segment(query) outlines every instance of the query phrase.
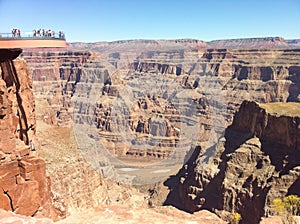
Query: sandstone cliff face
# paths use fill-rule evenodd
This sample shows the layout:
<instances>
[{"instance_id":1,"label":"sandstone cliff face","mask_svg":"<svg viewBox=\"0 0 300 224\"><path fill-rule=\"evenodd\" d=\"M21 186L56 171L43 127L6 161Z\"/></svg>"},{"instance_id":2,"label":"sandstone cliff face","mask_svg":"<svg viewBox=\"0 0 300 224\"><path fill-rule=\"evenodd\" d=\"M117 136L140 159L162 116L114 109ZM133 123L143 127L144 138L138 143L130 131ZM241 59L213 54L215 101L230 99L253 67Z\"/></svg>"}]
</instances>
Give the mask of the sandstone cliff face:
<instances>
[{"instance_id":1,"label":"sandstone cliff face","mask_svg":"<svg viewBox=\"0 0 300 224\"><path fill-rule=\"evenodd\" d=\"M141 52L146 51L169 51L181 49L186 49L205 48L210 47L204 41L193 39L177 39L173 40L125 40L109 42L84 43L80 42L74 43L70 43L71 49L80 50L88 50L97 51L106 54L111 54L125 56L126 54L126 57L136 55L134 56L138 56ZM119 52L121 54L115 54Z\"/></svg>"},{"instance_id":2,"label":"sandstone cliff face","mask_svg":"<svg viewBox=\"0 0 300 224\"><path fill-rule=\"evenodd\" d=\"M35 106L32 88L32 81L26 64L24 60L15 59L17 60L6 60L1 62L0 77L0 165L0 185L1 189L0 198L0 208L16 212L16 213L31 216L40 214L55 217L51 205L49 187L49 182L46 176L45 161L37 155L38 143L35 132L36 132Z\"/></svg>"},{"instance_id":3,"label":"sandstone cliff face","mask_svg":"<svg viewBox=\"0 0 300 224\"><path fill-rule=\"evenodd\" d=\"M204 153L197 149L191 158L182 168L174 179L177 184L171 184L171 179L166 182L172 190L165 204L175 204L182 209L190 212L194 212L204 208L217 212L222 216L226 218L226 212L239 212L242 216L242 223L258 223L263 216L272 214L271 203L273 199L278 198L291 194L300 194L299 178L300 174L299 153L299 139L300 133L299 126L300 122L299 115L293 117L285 114L274 114L263 108L271 106L261 106L257 103L244 101L235 117L232 125L226 129L225 135L214 148L207 149ZM286 103L284 107L295 107L299 111L299 104Z\"/></svg>"}]
</instances>

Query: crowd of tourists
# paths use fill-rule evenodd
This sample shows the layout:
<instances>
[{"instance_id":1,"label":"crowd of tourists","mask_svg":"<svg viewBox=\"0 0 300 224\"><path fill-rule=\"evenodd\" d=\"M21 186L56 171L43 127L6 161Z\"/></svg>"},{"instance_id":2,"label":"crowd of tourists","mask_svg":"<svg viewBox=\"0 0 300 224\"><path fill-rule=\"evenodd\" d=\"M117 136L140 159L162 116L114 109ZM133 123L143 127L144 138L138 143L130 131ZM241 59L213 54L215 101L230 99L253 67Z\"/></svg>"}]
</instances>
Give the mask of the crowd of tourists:
<instances>
[{"instance_id":1,"label":"crowd of tourists","mask_svg":"<svg viewBox=\"0 0 300 224\"><path fill-rule=\"evenodd\" d=\"M20 29L13 29L12 32L12 36L15 37L21 37L21 33Z\"/></svg>"},{"instance_id":2,"label":"crowd of tourists","mask_svg":"<svg viewBox=\"0 0 300 224\"><path fill-rule=\"evenodd\" d=\"M25 31L25 37L28 33L28 37L33 36L33 37L37 37L46 38L44 37L51 38L55 38L55 34L56 34L53 30L49 29L50 30L40 29L36 30L36 29L31 32L27 33ZM20 29L12 29L12 37L21 37L21 33ZM60 39L64 39L65 37L65 35L63 31L59 31L58 36Z\"/></svg>"},{"instance_id":3,"label":"crowd of tourists","mask_svg":"<svg viewBox=\"0 0 300 224\"><path fill-rule=\"evenodd\" d=\"M39 29L37 30L33 30L33 36L36 37L50 37L54 38L55 37L55 33L54 31L50 29L48 30L43 29ZM65 36L64 37L64 33L63 31L59 31L59 38L64 38Z\"/></svg>"}]
</instances>

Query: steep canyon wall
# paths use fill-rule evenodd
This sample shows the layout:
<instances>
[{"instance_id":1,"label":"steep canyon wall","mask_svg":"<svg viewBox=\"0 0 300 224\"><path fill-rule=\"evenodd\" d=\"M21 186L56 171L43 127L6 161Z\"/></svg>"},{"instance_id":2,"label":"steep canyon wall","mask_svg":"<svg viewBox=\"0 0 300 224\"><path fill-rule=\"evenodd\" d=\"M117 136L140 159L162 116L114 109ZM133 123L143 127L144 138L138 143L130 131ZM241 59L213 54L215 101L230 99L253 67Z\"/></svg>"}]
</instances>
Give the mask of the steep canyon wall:
<instances>
[{"instance_id":1,"label":"steep canyon wall","mask_svg":"<svg viewBox=\"0 0 300 224\"><path fill-rule=\"evenodd\" d=\"M0 183L1 190L0 197L0 208L16 212L16 213L30 216L41 215L57 218L51 204L50 191L50 184L49 180L46 176L45 162L38 154L39 143L36 137L36 128L35 105L32 89L32 80L26 64L24 60L10 58L6 58L6 53L1 51L0 74L0 106L1 110L0 119L0 175L1 176Z\"/></svg>"}]
</instances>

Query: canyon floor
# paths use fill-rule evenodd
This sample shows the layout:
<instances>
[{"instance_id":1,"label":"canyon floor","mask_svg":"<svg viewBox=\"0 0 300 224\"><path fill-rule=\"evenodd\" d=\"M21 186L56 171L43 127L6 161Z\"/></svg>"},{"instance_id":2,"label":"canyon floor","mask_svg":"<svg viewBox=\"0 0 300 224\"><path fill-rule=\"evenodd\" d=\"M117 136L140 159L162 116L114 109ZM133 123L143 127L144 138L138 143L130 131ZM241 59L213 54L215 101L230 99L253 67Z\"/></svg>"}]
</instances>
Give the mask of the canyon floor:
<instances>
[{"instance_id":1,"label":"canyon floor","mask_svg":"<svg viewBox=\"0 0 300 224\"><path fill-rule=\"evenodd\" d=\"M226 223L216 215L208 211L203 210L194 214L190 214L179 210L171 206L162 206L163 201L167 198L168 188L161 183L156 185L136 186L127 186L115 183L113 180L105 179L100 187L99 191L104 191L106 195L102 198L102 204L85 204L84 201L89 201L87 193L92 185L91 180L85 180L77 173L90 169L89 165L85 162L78 147L72 128L53 125L45 123L43 115L52 109L42 100L36 99L37 131L37 136L40 140L40 156L46 160L46 171L51 180L51 190L53 193L62 194L63 201L54 201L54 204L66 214L66 218L55 223L67 224L72 223L133 223L153 223L158 224L163 222L166 223L180 223L195 224L193 223L221 224ZM27 218L15 216L12 219L11 214L3 212L0 216L1 223L8 223L8 219L16 223L20 220L25 220ZM33 223L52 223L52 220L28 218ZM133 160L130 165L139 167L140 162ZM155 195L150 196L149 191L151 189L157 191ZM68 204L69 211L64 211L65 204ZM172 173L174 176L178 170L178 166ZM98 173L94 173L97 179ZM67 177L71 174L71 178ZM88 174L85 178L89 178ZM95 198L95 195L90 196ZM94 206L94 209L89 208Z\"/></svg>"}]
</instances>

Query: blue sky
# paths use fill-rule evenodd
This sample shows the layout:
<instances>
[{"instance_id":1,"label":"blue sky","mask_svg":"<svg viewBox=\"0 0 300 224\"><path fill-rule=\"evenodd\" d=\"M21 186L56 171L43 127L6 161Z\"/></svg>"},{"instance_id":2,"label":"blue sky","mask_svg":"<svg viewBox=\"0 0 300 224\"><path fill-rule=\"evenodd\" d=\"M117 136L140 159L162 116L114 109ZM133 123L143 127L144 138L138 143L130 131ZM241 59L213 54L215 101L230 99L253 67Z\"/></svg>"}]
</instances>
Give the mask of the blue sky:
<instances>
[{"instance_id":1,"label":"blue sky","mask_svg":"<svg viewBox=\"0 0 300 224\"><path fill-rule=\"evenodd\" d=\"M41 28L56 30L65 30L68 42L80 41L84 42L107 41L130 39L163 39L194 38L207 41L217 39L274 36L281 36L287 39L300 38L300 0L255 0L251 1L245 0L208 0L204 1L200 0L88 0L76 0L0 0L0 32L10 32L12 28L19 28L23 31L30 31Z\"/></svg>"}]
</instances>

